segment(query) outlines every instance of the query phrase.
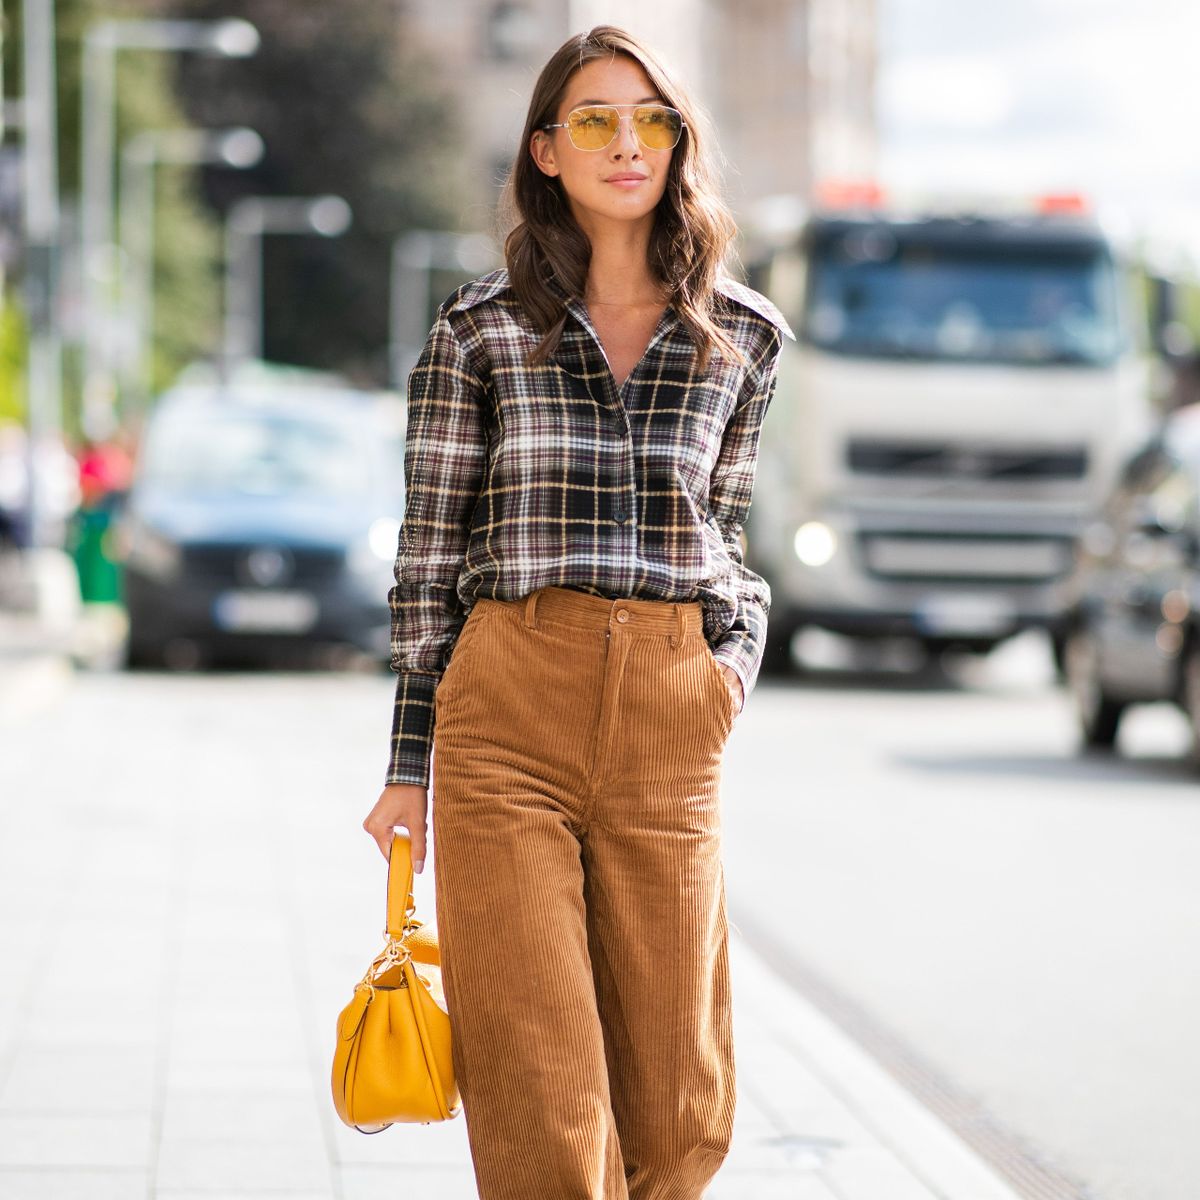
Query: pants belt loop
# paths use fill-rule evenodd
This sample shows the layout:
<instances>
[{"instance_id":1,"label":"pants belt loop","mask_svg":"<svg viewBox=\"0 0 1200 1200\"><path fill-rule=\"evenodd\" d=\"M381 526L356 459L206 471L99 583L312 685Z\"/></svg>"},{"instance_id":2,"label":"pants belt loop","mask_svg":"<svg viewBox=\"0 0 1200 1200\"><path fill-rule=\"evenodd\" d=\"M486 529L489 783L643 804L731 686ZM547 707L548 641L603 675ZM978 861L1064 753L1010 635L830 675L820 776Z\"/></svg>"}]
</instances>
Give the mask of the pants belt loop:
<instances>
[{"instance_id":1,"label":"pants belt loop","mask_svg":"<svg viewBox=\"0 0 1200 1200\"><path fill-rule=\"evenodd\" d=\"M676 603L674 606L676 615L677 627L677 632L670 637L670 644L672 649L678 648L684 639L686 634L686 615L685 610L682 604Z\"/></svg>"},{"instance_id":2,"label":"pants belt loop","mask_svg":"<svg viewBox=\"0 0 1200 1200\"><path fill-rule=\"evenodd\" d=\"M528 597L525 606L524 622L527 628L536 628L535 612L536 604L540 589L531 592Z\"/></svg>"}]
</instances>

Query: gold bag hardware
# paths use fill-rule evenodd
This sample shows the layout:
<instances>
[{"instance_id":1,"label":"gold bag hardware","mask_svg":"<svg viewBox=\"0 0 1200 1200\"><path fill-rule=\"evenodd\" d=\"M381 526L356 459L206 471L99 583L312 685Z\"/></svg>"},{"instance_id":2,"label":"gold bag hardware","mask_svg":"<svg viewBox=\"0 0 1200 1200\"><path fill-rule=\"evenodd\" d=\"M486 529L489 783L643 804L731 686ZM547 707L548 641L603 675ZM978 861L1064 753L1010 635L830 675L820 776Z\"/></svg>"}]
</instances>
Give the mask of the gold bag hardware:
<instances>
[{"instance_id":1,"label":"gold bag hardware","mask_svg":"<svg viewBox=\"0 0 1200 1200\"><path fill-rule=\"evenodd\" d=\"M364 1133L377 1133L395 1123L429 1123L453 1118L462 1110L452 1064L450 1025L441 984L440 954L435 935L414 917L413 874L410 837L394 831L389 859L386 946L371 964L339 1018L331 1081L335 1107L342 1122Z\"/></svg>"}]
</instances>

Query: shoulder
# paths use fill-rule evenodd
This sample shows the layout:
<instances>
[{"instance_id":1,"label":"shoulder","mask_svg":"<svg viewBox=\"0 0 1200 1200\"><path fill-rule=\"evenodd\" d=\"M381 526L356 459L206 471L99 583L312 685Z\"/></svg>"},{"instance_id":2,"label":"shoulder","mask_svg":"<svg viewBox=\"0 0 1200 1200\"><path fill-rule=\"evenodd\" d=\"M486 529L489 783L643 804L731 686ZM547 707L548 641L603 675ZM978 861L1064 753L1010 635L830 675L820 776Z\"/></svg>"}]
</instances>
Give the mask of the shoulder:
<instances>
[{"instance_id":1,"label":"shoulder","mask_svg":"<svg viewBox=\"0 0 1200 1200\"><path fill-rule=\"evenodd\" d=\"M479 378L487 378L497 346L511 342L521 321L515 295L510 285L506 268L500 268L463 283L441 302L438 308L437 324L450 331L459 348Z\"/></svg>"},{"instance_id":2,"label":"shoulder","mask_svg":"<svg viewBox=\"0 0 1200 1200\"><path fill-rule=\"evenodd\" d=\"M502 296L512 296L512 290L509 280L507 268L501 267L460 285L443 303L442 308L447 314L459 311L465 311Z\"/></svg>"},{"instance_id":3,"label":"shoulder","mask_svg":"<svg viewBox=\"0 0 1200 1200\"><path fill-rule=\"evenodd\" d=\"M733 312L754 321L765 321L781 334L795 341L795 334L778 308L763 294L735 280L726 274L717 279L715 291L727 301L732 303L727 306Z\"/></svg>"}]
</instances>

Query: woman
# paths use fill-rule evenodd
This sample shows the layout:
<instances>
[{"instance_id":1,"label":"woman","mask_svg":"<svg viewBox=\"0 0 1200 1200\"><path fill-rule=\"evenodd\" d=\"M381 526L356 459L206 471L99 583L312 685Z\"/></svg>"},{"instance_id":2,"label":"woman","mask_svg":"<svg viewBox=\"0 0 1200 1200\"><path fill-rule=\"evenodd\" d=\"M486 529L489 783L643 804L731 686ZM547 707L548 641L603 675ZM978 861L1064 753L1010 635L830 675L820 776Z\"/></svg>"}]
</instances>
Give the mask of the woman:
<instances>
[{"instance_id":1,"label":"woman","mask_svg":"<svg viewBox=\"0 0 1200 1200\"><path fill-rule=\"evenodd\" d=\"M725 744L759 669L770 596L764 581L742 565L739 534L750 504L762 418L772 394L786 323L769 301L721 271L736 228L714 190L698 110L647 48L622 30L603 25L564 44L546 64L535 87L508 195L520 221L505 240L506 267L464 285L445 301L408 383L407 500L391 597L397 693L387 785L364 825L387 857L394 825L409 829L415 861L424 860L430 751L433 759L437 923L457 1073L481 1200L699 1198L729 1150L735 1099L724 885L719 844L720 765Z\"/></svg>"}]
</instances>

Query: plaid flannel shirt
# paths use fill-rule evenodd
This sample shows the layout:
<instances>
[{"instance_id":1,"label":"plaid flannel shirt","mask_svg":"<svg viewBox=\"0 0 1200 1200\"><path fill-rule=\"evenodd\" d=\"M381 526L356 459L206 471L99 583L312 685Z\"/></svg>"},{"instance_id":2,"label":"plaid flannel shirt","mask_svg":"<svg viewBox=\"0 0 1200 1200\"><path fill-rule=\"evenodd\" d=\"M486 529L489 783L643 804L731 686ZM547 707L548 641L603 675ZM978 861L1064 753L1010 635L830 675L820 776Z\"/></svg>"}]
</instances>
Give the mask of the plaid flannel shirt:
<instances>
[{"instance_id":1,"label":"plaid flannel shirt","mask_svg":"<svg viewBox=\"0 0 1200 1200\"><path fill-rule=\"evenodd\" d=\"M515 599L543 586L565 586L607 597L702 602L704 635L717 660L735 670L748 697L760 668L770 597L767 582L744 566L739 536L750 507L762 420L774 392L783 336L795 337L779 310L760 293L727 277L718 284L715 319L748 359L745 366L714 352L706 375L697 374L695 345L672 304L665 309L644 354L619 389L584 303L559 291L569 314L557 351L544 365L530 368L522 360L540 338L521 310L502 267L460 287L441 304L426 343L408 378L404 514L389 601L391 612L391 665L397 680L387 781L428 785L434 721L434 691L475 598Z\"/></svg>"}]
</instances>

